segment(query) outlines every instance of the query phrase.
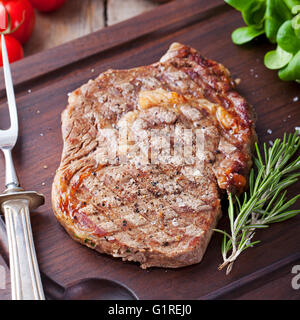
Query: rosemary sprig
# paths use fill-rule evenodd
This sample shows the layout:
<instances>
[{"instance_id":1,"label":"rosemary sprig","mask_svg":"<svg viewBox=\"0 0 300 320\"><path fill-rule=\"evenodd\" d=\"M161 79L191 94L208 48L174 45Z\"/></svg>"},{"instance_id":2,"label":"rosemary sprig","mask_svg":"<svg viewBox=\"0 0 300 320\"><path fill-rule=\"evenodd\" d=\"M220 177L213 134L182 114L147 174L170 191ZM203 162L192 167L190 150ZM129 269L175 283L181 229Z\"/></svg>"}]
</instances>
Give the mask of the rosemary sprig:
<instances>
[{"instance_id":1,"label":"rosemary sprig","mask_svg":"<svg viewBox=\"0 0 300 320\"><path fill-rule=\"evenodd\" d=\"M229 193L228 196L229 201L228 214L230 225L230 232L226 232L215 228L214 230L223 234L223 240L221 248L223 262L219 267L220 270L227 266L226 274L229 274L235 261L242 252L260 242L261 241L251 241L257 229L266 228L272 223L279 222L289 219L300 213L300 210L288 210L300 197L300 193L288 201L286 197L287 188L298 180L300 173L300 155L293 160L291 160L300 147L300 141L299 132L295 132L294 134L284 135L283 139L276 139L271 147L267 148L266 142L263 147L263 156L256 143L256 157L254 157L254 166L251 170L249 178L249 190L243 193L240 198Z\"/></svg>"}]
</instances>

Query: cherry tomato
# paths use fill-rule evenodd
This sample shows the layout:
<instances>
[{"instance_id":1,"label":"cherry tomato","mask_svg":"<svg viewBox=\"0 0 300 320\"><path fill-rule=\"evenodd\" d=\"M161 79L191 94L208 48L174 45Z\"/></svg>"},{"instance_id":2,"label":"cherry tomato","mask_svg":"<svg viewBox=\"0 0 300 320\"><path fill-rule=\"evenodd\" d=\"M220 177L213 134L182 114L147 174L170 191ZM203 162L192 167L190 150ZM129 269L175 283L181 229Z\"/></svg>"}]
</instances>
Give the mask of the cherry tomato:
<instances>
[{"instance_id":1,"label":"cherry tomato","mask_svg":"<svg viewBox=\"0 0 300 320\"><path fill-rule=\"evenodd\" d=\"M28 0L0 0L0 21L4 22L5 29L7 26L7 16L6 9L11 17L11 30L12 30L19 26L17 30L11 34L13 36L19 41L23 44L29 39L33 31L35 23L35 15L34 10L31 4ZM0 30L3 31L3 29Z\"/></svg>"},{"instance_id":2,"label":"cherry tomato","mask_svg":"<svg viewBox=\"0 0 300 320\"><path fill-rule=\"evenodd\" d=\"M5 35L5 39L8 56L9 62L11 63L21 59L24 57L24 52L22 46L18 40L12 36L10 35ZM3 66L2 57L2 52L1 41L0 43L0 67Z\"/></svg>"},{"instance_id":3,"label":"cherry tomato","mask_svg":"<svg viewBox=\"0 0 300 320\"><path fill-rule=\"evenodd\" d=\"M48 12L53 11L61 7L66 1L67 0L30 0L30 1L34 8L35 8L40 11L44 12Z\"/></svg>"}]
</instances>

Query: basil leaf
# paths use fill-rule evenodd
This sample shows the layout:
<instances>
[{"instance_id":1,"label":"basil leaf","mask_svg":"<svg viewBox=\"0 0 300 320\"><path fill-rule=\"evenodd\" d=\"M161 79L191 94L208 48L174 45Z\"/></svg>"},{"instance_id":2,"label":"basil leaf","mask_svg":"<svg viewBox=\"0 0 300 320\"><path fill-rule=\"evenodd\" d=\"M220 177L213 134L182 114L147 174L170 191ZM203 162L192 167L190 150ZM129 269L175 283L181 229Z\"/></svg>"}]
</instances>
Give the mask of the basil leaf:
<instances>
[{"instance_id":1,"label":"basil leaf","mask_svg":"<svg viewBox=\"0 0 300 320\"><path fill-rule=\"evenodd\" d=\"M272 69L280 69L287 65L292 58L293 56L293 54L288 52L284 50L279 46L277 46L277 48L278 49L267 52L267 53L264 58L264 63L267 68Z\"/></svg>"},{"instance_id":2,"label":"basil leaf","mask_svg":"<svg viewBox=\"0 0 300 320\"><path fill-rule=\"evenodd\" d=\"M230 5L237 10L240 11L244 10L247 6L251 0L225 0L226 3Z\"/></svg>"},{"instance_id":3,"label":"basil leaf","mask_svg":"<svg viewBox=\"0 0 300 320\"><path fill-rule=\"evenodd\" d=\"M276 39L276 36L279 28L283 22L292 18L292 15L290 11L286 5L282 0L267 0L267 5L265 17L265 30L267 38L272 42L275 43Z\"/></svg>"},{"instance_id":4,"label":"basil leaf","mask_svg":"<svg viewBox=\"0 0 300 320\"><path fill-rule=\"evenodd\" d=\"M258 29L254 26L244 26L246 27L241 27L235 30L232 34L232 41L236 44L240 45L248 42L260 35L264 33L264 31L261 27L261 29Z\"/></svg>"},{"instance_id":5,"label":"basil leaf","mask_svg":"<svg viewBox=\"0 0 300 320\"><path fill-rule=\"evenodd\" d=\"M280 79L286 81L291 81L295 80L300 79L300 50L292 59L289 63L285 68L280 70L278 74Z\"/></svg>"},{"instance_id":6,"label":"basil leaf","mask_svg":"<svg viewBox=\"0 0 300 320\"><path fill-rule=\"evenodd\" d=\"M281 26L278 31L276 40L277 40L278 45L284 50L293 53L297 53L300 49L300 38L298 38L292 25L292 22L293 21L289 20L284 23Z\"/></svg>"},{"instance_id":7,"label":"basil leaf","mask_svg":"<svg viewBox=\"0 0 300 320\"><path fill-rule=\"evenodd\" d=\"M242 15L244 20L247 25L258 25L262 24L264 17L266 9L266 6L265 1L261 1L257 0L258 1L249 1L248 5L246 6L242 12Z\"/></svg>"}]
</instances>

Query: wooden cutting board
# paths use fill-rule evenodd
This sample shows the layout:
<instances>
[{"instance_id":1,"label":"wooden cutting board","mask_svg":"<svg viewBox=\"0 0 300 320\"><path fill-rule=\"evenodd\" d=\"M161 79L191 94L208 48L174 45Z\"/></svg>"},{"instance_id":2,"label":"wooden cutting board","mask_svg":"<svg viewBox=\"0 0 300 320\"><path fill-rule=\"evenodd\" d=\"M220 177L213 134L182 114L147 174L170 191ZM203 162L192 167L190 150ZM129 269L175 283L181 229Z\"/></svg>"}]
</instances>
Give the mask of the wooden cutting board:
<instances>
[{"instance_id":1,"label":"wooden cutting board","mask_svg":"<svg viewBox=\"0 0 300 320\"><path fill-rule=\"evenodd\" d=\"M50 191L54 173L59 164L62 147L60 123L60 114L67 103L67 94L109 68L128 68L149 64L158 60L173 41L177 41L195 47L204 55L220 62L230 69L234 77L242 79L238 89L255 108L258 117L257 128L260 143L280 137L286 132L293 132L295 127L299 126L300 112L300 88L299 84L281 82L274 71L267 70L263 64L264 53L273 47L261 39L241 48L231 43L231 32L243 23L240 15L220 0L177 0L134 18L71 42L27 58L14 64L12 68L20 120L20 136L14 152L15 163L24 189L38 190L46 195L46 204L32 215L34 238L40 267L43 273L64 287L82 279L93 277L117 280L132 289L140 299L220 299L224 298L283 299L299 299L300 292L291 287L293 265L300 264L300 216L257 233L257 239L262 240L261 244L241 255L229 276L216 269L221 261L221 235L214 234L202 262L196 265L179 269L168 269L154 268L142 271L136 263L127 263L93 251L73 241L56 220L51 209ZM0 127L8 127L8 121L5 100L4 82L1 75L0 84ZM295 195L300 186L299 182L291 188L290 195ZM0 291L0 298L9 297L8 288ZM1 160L0 181L4 184L3 162ZM220 222L220 227L227 227L226 213Z\"/></svg>"}]
</instances>

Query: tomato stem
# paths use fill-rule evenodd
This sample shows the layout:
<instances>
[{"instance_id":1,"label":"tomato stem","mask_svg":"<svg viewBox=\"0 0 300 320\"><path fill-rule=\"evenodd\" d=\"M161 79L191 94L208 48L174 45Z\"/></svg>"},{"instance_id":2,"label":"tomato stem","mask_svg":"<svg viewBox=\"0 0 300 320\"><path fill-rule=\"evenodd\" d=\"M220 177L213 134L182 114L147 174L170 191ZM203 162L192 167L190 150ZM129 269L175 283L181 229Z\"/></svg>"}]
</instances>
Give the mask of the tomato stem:
<instances>
[{"instance_id":1,"label":"tomato stem","mask_svg":"<svg viewBox=\"0 0 300 320\"><path fill-rule=\"evenodd\" d=\"M7 18L7 28L3 31L0 32L0 36L2 34L6 35L4 34L10 34L14 32L19 29L20 26L24 23L25 19L25 9L23 12L23 16L22 20L19 24L18 26L17 26L13 29L11 29L11 17L6 7L4 6L3 6L6 12Z\"/></svg>"}]
</instances>

